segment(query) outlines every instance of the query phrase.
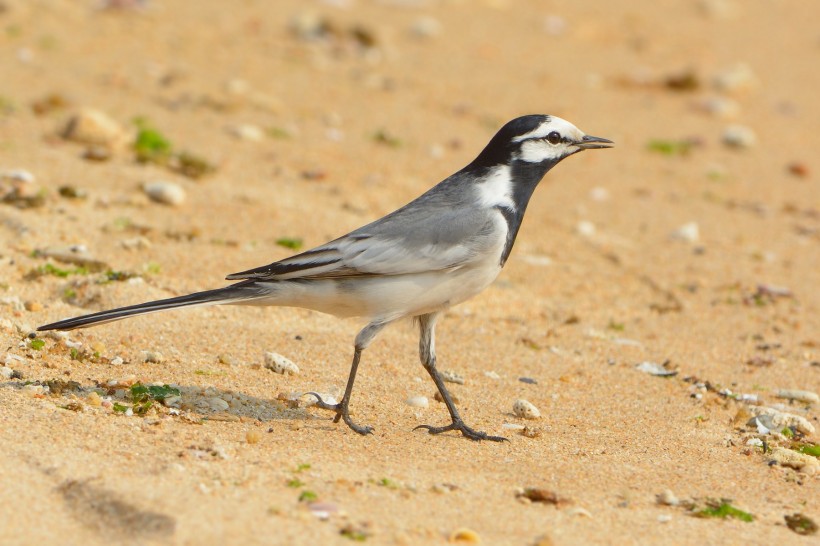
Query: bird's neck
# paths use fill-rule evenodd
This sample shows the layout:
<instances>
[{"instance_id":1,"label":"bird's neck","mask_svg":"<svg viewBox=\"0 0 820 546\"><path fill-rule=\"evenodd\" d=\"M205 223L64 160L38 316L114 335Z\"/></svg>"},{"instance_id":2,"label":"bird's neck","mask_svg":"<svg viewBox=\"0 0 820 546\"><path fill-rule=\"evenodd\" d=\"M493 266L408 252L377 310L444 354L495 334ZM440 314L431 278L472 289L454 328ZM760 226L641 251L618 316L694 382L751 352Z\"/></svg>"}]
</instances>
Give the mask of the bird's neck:
<instances>
[{"instance_id":1,"label":"bird's neck","mask_svg":"<svg viewBox=\"0 0 820 546\"><path fill-rule=\"evenodd\" d=\"M539 163L534 163L517 160L511 163L510 170L510 175L513 182L512 189L512 200L515 206L515 210L505 209L500 209L508 225L507 237L500 261L502 268L511 253L529 201L538 184L549 170L556 165L559 161L546 161Z\"/></svg>"}]
</instances>

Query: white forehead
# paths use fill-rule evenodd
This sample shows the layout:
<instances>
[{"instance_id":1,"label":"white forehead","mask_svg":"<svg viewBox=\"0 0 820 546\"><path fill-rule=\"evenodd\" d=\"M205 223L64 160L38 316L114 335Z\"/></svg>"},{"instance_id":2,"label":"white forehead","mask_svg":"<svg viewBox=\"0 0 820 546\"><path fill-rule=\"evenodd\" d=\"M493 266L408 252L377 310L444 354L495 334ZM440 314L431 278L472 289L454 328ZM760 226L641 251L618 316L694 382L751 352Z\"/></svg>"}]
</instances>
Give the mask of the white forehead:
<instances>
[{"instance_id":1,"label":"white forehead","mask_svg":"<svg viewBox=\"0 0 820 546\"><path fill-rule=\"evenodd\" d=\"M556 131L563 137L568 137L574 140L580 140L585 134L569 122L561 118L550 116L548 120L539 125L536 129L514 138L512 142L520 142L524 140L536 138L545 138L551 131Z\"/></svg>"}]
</instances>

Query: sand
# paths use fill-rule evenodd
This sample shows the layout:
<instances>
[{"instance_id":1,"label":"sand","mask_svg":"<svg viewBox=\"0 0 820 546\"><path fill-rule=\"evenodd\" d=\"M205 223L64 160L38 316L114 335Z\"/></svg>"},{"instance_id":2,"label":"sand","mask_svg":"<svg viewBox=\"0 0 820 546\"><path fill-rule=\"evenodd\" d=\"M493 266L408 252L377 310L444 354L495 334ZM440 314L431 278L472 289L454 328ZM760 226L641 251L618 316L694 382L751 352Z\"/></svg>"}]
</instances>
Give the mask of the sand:
<instances>
[{"instance_id":1,"label":"sand","mask_svg":"<svg viewBox=\"0 0 820 546\"><path fill-rule=\"evenodd\" d=\"M7 203L0 205L0 327L9 377L0 377L0 544L347 544L358 538L372 544L470 543L469 528L483 544L809 544L785 525L784 516L799 512L820 522L818 475L775 464L754 444L758 431L745 426L748 404L780 405L818 427L818 406L775 398L778 388L820 391L820 194L817 6L795 1L602 2L339 2L257 1L135 2L137 9L99 10L104 1L0 1L0 164ZM449 311L438 326L439 367L464 376L464 385L450 384L465 420L475 428L510 438L507 443L473 442L452 434L432 437L414 426L447 423L447 414L418 361L416 329L408 322L388 327L365 353L351 404L355 420L374 426L375 434L360 437L317 408L291 407L277 396L310 391L341 394L360 323L297 309L221 307L158 314L71 333L69 341L44 337L39 351L26 336L35 326L60 318L220 286L225 275L292 255L279 239L300 239L307 249L388 213L471 161L504 121L526 113L548 113L568 119L590 134L614 139L617 148L574 156L549 173L535 194L509 262L499 279L481 295ZM87 146L59 136L67 121L85 107L101 111L132 137L141 117L174 145L208 160L216 170L196 181L159 164L138 164L129 145L113 145L108 161L86 160ZM182 408L153 407L144 415L124 415L105 405L130 406L128 383L178 385ZM134 280L102 282L106 274L83 271L34 251L80 244L107 269L138 275ZM726 498L755 521L692 517L710 499ZM176 183L187 193L178 207L151 202L141 186L159 181ZM296 362L301 373L281 376L263 366L267 350ZM724 131L734 124L753 130L757 139L738 148L723 144ZM540 409L541 419L526 422L511 414L514 401L523 397ZM527 502L517 496L523 488L540 488L561 498L559 503ZM635 369L640 362L666 363L676 376L659 378ZM61 394L39 392L38 384L57 380L78 382ZM684 503L673 508L655 500L667 488ZM427 409L405 404L414 395L430 399ZM35 181L13 181L12 169L24 169ZM790 446L786 438L767 435L767 446ZM81 191L83 199L61 196L63 185ZM162 353L162 362L146 362L144 350ZM528 425L533 438L505 425Z\"/></svg>"}]
</instances>

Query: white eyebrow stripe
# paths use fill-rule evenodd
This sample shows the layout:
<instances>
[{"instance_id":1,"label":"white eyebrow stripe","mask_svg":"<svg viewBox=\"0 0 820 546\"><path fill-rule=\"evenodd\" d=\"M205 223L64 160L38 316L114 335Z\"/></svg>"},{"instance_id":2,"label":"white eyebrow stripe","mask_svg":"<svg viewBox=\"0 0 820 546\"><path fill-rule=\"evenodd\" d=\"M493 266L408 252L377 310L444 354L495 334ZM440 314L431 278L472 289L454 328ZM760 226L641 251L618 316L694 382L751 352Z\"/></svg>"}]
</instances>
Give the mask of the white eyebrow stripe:
<instances>
[{"instance_id":1,"label":"white eyebrow stripe","mask_svg":"<svg viewBox=\"0 0 820 546\"><path fill-rule=\"evenodd\" d=\"M560 118L554 116L549 118L538 127L530 132L515 137L512 142L518 143L522 141L546 137L551 131L557 131L563 138L575 138L579 139L583 137L583 133L576 127L572 124Z\"/></svg>"}]
</instances>

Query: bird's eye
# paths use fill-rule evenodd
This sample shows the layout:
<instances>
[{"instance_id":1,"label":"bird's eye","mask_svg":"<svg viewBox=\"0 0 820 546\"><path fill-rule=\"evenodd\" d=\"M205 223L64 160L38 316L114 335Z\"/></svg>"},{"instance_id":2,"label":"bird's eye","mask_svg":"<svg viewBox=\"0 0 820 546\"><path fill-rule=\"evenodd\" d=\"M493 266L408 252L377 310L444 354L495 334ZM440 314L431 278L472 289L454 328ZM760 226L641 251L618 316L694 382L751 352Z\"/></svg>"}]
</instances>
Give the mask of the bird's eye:
<instances>
[{"instance_id":1,"label":"bird's eye","mask_svg":"<svg viewBox=\"0 0 820 546\"><path fill-rule=\"evenodd\" d=\"M562 140L562 139L561 135L556 131L552 131L554 132L550 132L547 136L546 139L550 144L555 145L559 144Z\"/></svg>"}]
</instances>

